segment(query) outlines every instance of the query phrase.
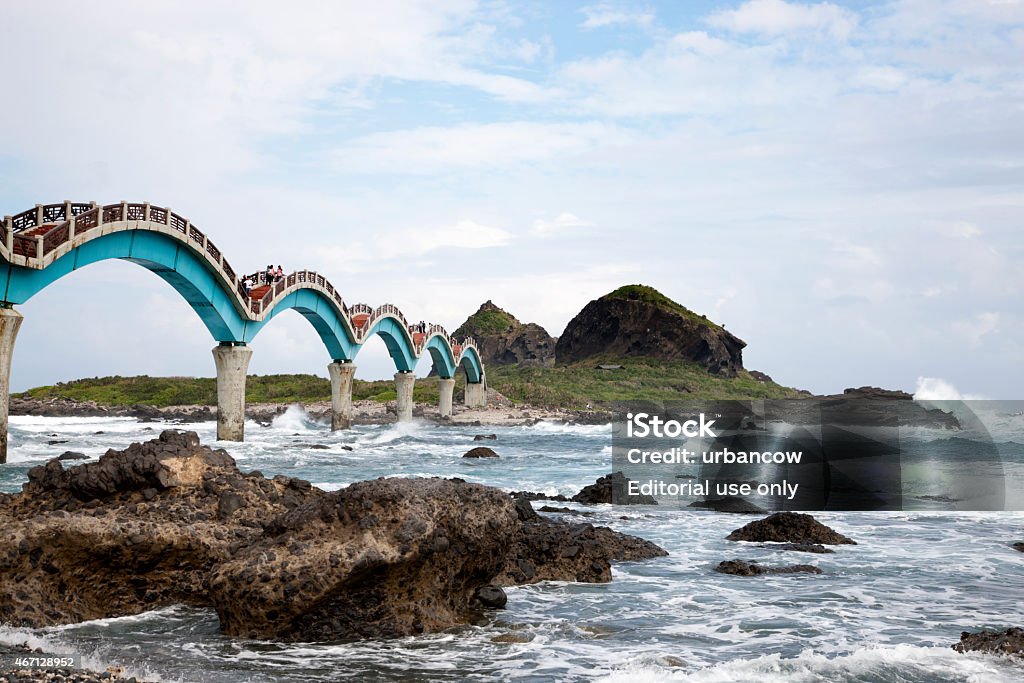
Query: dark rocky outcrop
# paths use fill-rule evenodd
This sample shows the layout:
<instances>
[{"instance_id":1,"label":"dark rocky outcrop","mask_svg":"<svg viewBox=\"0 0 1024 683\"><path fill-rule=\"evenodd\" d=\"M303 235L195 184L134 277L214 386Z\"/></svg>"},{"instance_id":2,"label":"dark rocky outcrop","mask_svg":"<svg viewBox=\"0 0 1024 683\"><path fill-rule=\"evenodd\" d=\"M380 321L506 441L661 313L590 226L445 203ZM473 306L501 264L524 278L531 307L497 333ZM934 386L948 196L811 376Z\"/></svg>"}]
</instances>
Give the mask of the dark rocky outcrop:
<instances>
[{"instance_id":1,"label":"dark rocky outcrop","mask_svg":"<svg viewBox=\"0 0 1024 683\"><path fill-rule=\"evenodd\" d=\"M487 447L475 447L465 453L462 457L465 458L498 458L499 456L495 451Z\"/></svg>"},{"instance_id":2,"label":"dark rocky outcrop","mask_svg":"<svg viewBox=\"0 0 1024 683\"><path fill-rule=\"evenodd\" d=\"M611 580L611 562L616 561L635 561L664 556L668 553L649 541L616 532L606 527L596 527L590 524L569 524L544 517L535 512L529 502L518 498L514 503L523 528L512 543L504 568L494 583L502 585L514 585L549 580L588 582L607 582Z\"/></svg>"},{"instance_id":3,"label":"dark rocky outcrop","mask_svg":"<svg viewBox=\"0 0 1024 683\"><path fill-rule=\"evenodd\" d=\"M1012 547L1018 551L1023 552L1024 552L1024 541L1020 542L1016 542L1012 544Z\"/></svg>"},{"instance_id":4,"label":"dark rocky outcrop","mask_svg":"<svg viewBox=\"0 0 1024 683\"><path fill-rule=\"evenodd\" d=\"M954 650L962 653L971 652L981 652L992 654L1024 658L1024 629L1017 627L1012 627L1002 631L983 631L975 633L962 632L959 642L951 646Z\"/></svg>"},{"instance_id":5,"label":"dark rocky outcrop","mask_svg":"<svg viewBox=\"0 0 1024 683\"><path fill-rule=\"evenodd\" d=\"M652 288L638 285L621 288L587 304L569 323L556 345L556 360L558 364L569 364L601 356L619 358L638 356L667 360L683 360L697 362L713 373L733 378L742 368L742 351L746 343L718 325L674 302Z\"/></svg>"},{"instance_id":6,"label":"dark rocky outcrop","mask_svg":"<svg viewBox=\"0 0 1024 683\"><path fill-rule=\"evenodd\" d=\"M753 576L769 574L796 573L804 573L819 574L823 573L821 569L812 565L802 564L778 567L765 566L755 562L749 562L741 560L722 561L714 570L721 573L739 576Z\"/></svg>"},{"instance_id":7,"label":"dark rocky outcrop","mask_svg":"<svg viewBox=\"0 0 1024 683\"><path fill-rule=\"evenodd\" d=\"M519 491L515 491L510 494L511 497L515 499L522 499L527 501L548 500L562 502L570 502L572 499L561 494L557 494L549 495L541 492Z\"/></svg>"},{"instance_id":8,"label":"dark rocky outcrop","mask_svg":"<svg viewBox=\"0 0 1024 683\"><path fill-rule=\"evenodd\" d=\"M456 338L474 336L484 364L501 365L551 365L554 361L555 339L551 337L543 327L534 323L523 323L488 300L453 333Z\"/></svg>"},{"instance_id":9,"label":"dark rocky outcrop","mask_svg":"<svg viewBox=\"0 0 1024 683\"><path fill-rule=\"evenodd\" d=\"M474 436L474 441L494 440L498 439L496 434L478 434Z\"/></svg>"},{"instance_id":10,"label":"dark rocky outcrop","mask_svg":"<svg viewBox=\"0 0 1024 683\"><path fill-rule=\"evenodd\" d=\"M64 469L56 459L30 470L22 494L0 497L0 523L6 531L0 541L0 620L11 624L36 627L133 614L174 603L208 605L207 576L212 566L262 535L262 523L322 493L305 482L280 476L272 480L243 475L226 452L201 446L195 433L166 431L158 439L119 451L109 451L96 462Z\"/></svg>"},{"instance_id":11,"label":"dark rocky outcrop","mask_svg":"<svg viewBox=\"0 0 1024 683\"><path fill-rule=\"evenodd\" d=\"M595 483L584 487L579 493L572 497L570 501L586 504L610 504L614 502L619 504L658 505L657 500L652 496L640 494L636 495L628 495L628 479L619 471L599 478Z\"/></svg>"},{"instance_id":12,"label":"dark rocky outcrop","mask_svg":"<svg viewBox=\"0 0 1024 683\"><path fill-rule=\"evenodd\" d=\"M741 497L735 496L727 496L722 498L697 501L690 503L687 507L710 509L719 512L746 514L758 514L766 512L764 509L749 501Z\"/></svg>"},{"instance_id":13,"label":"dark rocky outcrop","mask_svg":"<svg viewBox=\"0 0 1024 683\"><path fill-rule=\"evenodd\" d=\"M85 460L89 457L83 453L79 452L71 451L66 451L57 457L57 460L62 461Z\"/></svg>"},{"instance_id":14,"label":"dark rocky outcrop","mask_svg":"<svg viewBox=\"0 0 1024 683\"><path fill-rule=\"evenodd\" d=\"M761 520L754 521L730 533L726 538L733 541L772 542L783 542L803 544L835 545L840 544L856 544L853 540L820 523L810 515L792 512L779 512Z\"/></svg>"},{"instance_id":15,"label":"dark rocky outcrop","mask_svg":"<svg viewBox=\"0 0 1024 683\"><path fill-rule=\"evenodd\" d=\"M20 495L0 495L0 621L20 626L41 627L137 613L173 603L215 607L226 633L248 637L311 640L398 636L438 630L474 620L481 610L499 608L504 601L501 586L545 580L610 581L610 562L664 555L656 545L606 529L541 518L524 499L514 499L500 490L455 479L383 479L358 483L328 494L301 480L279 476L268 480L259 472L241 473L228 453L201 445L195 432L164 431L157 440L106 453L99 461L64 469L57 459L32 469Z\"/></svg>"},{"instance_id":16,"label":"dark rocky outcrop","mask_svg":"<svg viewBox=\"0 0 1024 683\"><path fill-rule=\"evenodd\" d=\"M497 489L443 479L379 479L355 484L322 497L276 519L267 529L267 536L216 567L210 577L211 598L226 633L239 637L297 640L380 638L436 631L467 620L475 590L488 585L504 565L507 550L520 527L514 502Z\"/></svg>"}]
</instances>

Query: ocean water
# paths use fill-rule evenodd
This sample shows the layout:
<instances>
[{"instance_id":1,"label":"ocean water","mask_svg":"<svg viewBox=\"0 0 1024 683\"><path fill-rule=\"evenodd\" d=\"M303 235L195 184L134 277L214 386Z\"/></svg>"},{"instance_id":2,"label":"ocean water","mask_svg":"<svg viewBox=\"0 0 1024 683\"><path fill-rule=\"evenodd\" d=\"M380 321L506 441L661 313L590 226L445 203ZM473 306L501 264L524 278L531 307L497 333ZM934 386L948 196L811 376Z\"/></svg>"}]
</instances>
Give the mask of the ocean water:
<instances>
[{"instance_id":1,"label":"ocean water","mask_svg":"<svg viewBox=\"0 0 1024 683\"><path fill-rule=\"evenodd\" d=\"M1024 666L986 655L959 655L949 648L962 631L1024 623L1024 556L1007 545L1024 538L1022 513L819 513L816 518L859 541L828 555L797 554L725 541L725 536L750 518L707 511L590 506L590 516L570 516L653 540L671 553L667 558L616 565L611 584L548 583L509 589L508 609L493 614L485 623L438 634L376 642L300 644L232 640L221 635L213 611L175 606L135 616L46 629L0 628L0 643L30 643L58 653L79 653L93 666L124 665L129 673L160 681L436 681L491 680L542 681L655 681L804 683L833 682L910 683L943 682L999 683L1024 680ZM335 434L294 407L266 428L249 422L245 444L222 443L244 469L302 477L325 489L337 489L354 481L383 476L451 476L508 489L572 494L610 469L611 426L444 427L423 423L361 427ZM14 417L11 421L11 463L0 467L0 491L18 491L28 469L68 449L94 456L153 436L168 425L139 423L132 419ZM720 560L739 558L777 564L804 562L821 566L825 574L734 577L712 571ZM463 460L479 433L497 433L498 460ZM1024 417L1009 415L995 441L1024 443ZM214 423L191 425L208 444L215 440ZM950 434L921 432L915 438L945 442Z\"/></svg>"}]
</instances>

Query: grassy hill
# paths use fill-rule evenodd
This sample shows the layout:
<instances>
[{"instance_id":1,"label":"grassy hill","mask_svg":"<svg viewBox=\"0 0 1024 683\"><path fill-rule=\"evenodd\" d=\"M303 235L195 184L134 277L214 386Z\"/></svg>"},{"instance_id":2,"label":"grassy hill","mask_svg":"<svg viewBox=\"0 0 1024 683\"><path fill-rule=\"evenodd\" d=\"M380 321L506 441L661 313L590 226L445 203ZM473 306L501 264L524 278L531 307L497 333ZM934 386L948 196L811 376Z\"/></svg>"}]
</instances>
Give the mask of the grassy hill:
<instances>
[{"instance_id":1,"label":"grassy hill","mask_svg":"<svg viewBox=\"0 0 1024 683\"><path fill-rule=\"evenodd\" d=\"M711 375L698 364L681 361L659 361L633 358L625 361L610 359L557 367L492 366L487 369L489 385L516 403L573 408L604 405L617 400L667 400L685 398L781 398L797 396L797 391L772 383L763 383L753 379L745 372L732 379ZM35 388L13 396L40 399L60 398L96 402L103 405L216 405L216 381L212 378L124 376L83 379ZM247 381L247 401L251 403L306 403L330 400L329 380L311 375L251 375ZM353 399L387 401L396 399L391 380L366 381L354 381ZM437 378L421 378L415 383L415 401L437 402ZM625 365L622 370L599 370L596 366L600 363ZM456 390L465 383L461 375Z\"/></svg>"},{"instance_id":2,"label":"grassy hill","mask_svg":"<svg viewBox=\"0 0 1024 683\"><path fill-rule=\"evenodd\" d=\"M623 286L603 296L601 300L619 299L641 301L678 314L695 322L707 325L715 329L722 329L721 325L709 320L707 316L698 314L666 296L654 288L646 285L635 284Z\"/></svg>"}]
</instances>

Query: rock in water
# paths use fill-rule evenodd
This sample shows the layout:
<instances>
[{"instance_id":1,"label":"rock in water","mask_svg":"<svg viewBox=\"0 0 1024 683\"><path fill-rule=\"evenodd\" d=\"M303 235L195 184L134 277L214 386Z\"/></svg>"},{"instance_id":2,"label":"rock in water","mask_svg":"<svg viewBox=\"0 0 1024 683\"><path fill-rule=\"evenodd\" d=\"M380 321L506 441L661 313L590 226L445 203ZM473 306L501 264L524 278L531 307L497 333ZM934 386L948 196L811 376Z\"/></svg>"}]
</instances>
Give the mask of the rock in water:
<instances>
[{"instance_id":1,"label":"rock in water","mask_svg":"<svg viewBox=\"0 0 1024 683\"><path fill-rule=\"evenodd\" d=\"M488 300L452 334L459 338L471 336L475 338L482 359L485 364L504 365L533 365L538 366L551 365L554 361L555 339L550 336L543 327L533 323L522 323L513 316Z\"/></svg>"},{"instance_id":2,"label":"rock in water","mask_svg":"<svg viewBox=\"0 0 1024 683\"><path fill-rule=\"evenodd\" d=\"M487 447L476 447L467 452L461 457L466 458L499 458L498 454L493 450Z\"/></svg>"},{"instance_id":3,"label":"rock in water","mask_svg":"<svg viewBox=\"0 0 1024 683\"><path fill-rule=\"evenodd\" d=\"M723 512L745 514L754 514L767 512L764 509L749 501L741 497L735 496L725 496L724 498L696 501L689 504L688 507L710 509L719 512Z\"/></svg>"},{"instance_id":4,"label":"rock in water","mask_svg":"<svg viewBox=\"0 0 1024 683\"><path fill-rule=\"evenodd\" d=\"M526 499L516 499L515 504L522 526L508 553L505 566L495 583L502 585L516 585L547 580L589 582L607 582L611 580L611 562L644 560L667 555L666 551L654 544L639 538L616 532L606 527L596 527L590 524L569 524L549 519L537 514Z\"/></svg>"},{"instance_id":5,"label":"rock in water","mask_svg":"<svg viewBox=\"0 0 1024 683\"><path fill-rule=\"evenodd\" d=\"M826 545L849 544L857 544L853 540L820 523L810 515L791 512L779 512L761 520L754 521L730 533L726 538L733 541L774 542L785 542L803 544L822 544Z\"/></svg>"},{"instance_id":6,"label":"rock in water","mask_svg":"<svg viewBox=\"0 0 1024 683\"><path fill-rule=\"evenodd\" d=\"M770 574L793 573L802 573L823 574L822 570L812 565L802 564L780 567L763 566L755 562L749 562L741 560L722 561L714 570L720 573L741 576L752 576Z\"/></svg>"},{"instance_id":7,"label":"rock in water","mask_svg":"<svg viewBox=\"0 0 1024 683\"><path fill-rule=\"evenodd\" d=\"M473 600L482 607L488 609L500 609L505 607L507 603L507 595L501 586L488 585L477 589L474 593Z\"/></svg>"},{"instance_id":8,"label":"rock in water","mask_svg":"<svg viewBox=\"0 0 1024 683\"><path fill-rule=\"evenodd\" d=\"M474 441L493 440L497 439L497 434L478 434L474 436Z\"/></svg>"},{"instance_id":9,"label":"rock in water","mask_svg":"<svg viewBox=\"0 0 1024 683\"><path fill-rule=\"evenodd\" d=\"M632 356L640 356L668 360L687 360L701 364L710 372L733 378L742 368L742 351L746 343L720 326L669 299L653 288L640 285L623 287L587 304L568 325L558 341L555 355L557 364L568 364L600 356L620 358Z\"/></svg>"},{"instance_id":10,"label":"rock in water","mask_svg":"<svg viewBox=\"0 0 1024 683\"><path fill-rule=\"evenodd\" d=\"M982 652L992 654L1017 657L1024 657L1024 629L1017 627L1012 627L1003 631L984 631L976 633L962 632L960 642L952 645L953 649L961 653L970 652Z\"/></svg>"},{"instance_id":11,"label":"rock in water","mask_svg":"<svg viewBox=\"0 0 1024 683\"><path fill-rule=\"evenodd\" d=\"M469 620L474 593L498 573L520 525L513 500L498 489L441 479L381 479L353 484L281 516L268 527L268 536L217 567L210 578L211 597L225 632L238 637L295 640L345 640L392 637L440 630Z\"/></svg>"},{"instance_id":12,"label":"rock in water","mask_svg":"<svg viewBox=\"0 0 1024 683\"><path fill-rule=\"evenodd\" d=\"M83 453L79 452L71 451L66 451L57 457L57 460L61 461L84 460L88 459L88 456Z\"/></svg>"},{"instance_id":13,"label":"rock in water","mask_svg":"<svg viewBox=\"0 0 1024 683\"><path fill-rule=\"evenodd\" d=\"M309 499L323 495L306 482L280 477L270 480L241 474L226 451L201 446L195 432L164 431L158 439L117 451L109 451L97 461L64 470L57 459L32 469L21 494L0 497L0 521L5 531L0 541L0 621L21 626L40 627L135 614L173 603L208 605L207 576L212 566L262 535L262 523ZM229 522L219 521L224 496L237 496Z\"/></svg>"},{"instance_id":14,"label":"rock in water","mask_svg":"<svg viewBox=\"0 0 1024 683\"><path fill-rule=\"evenodd\" d=\"M652 496L640 494L632 496L628 495L628 481L621 471L598 478L595 483L585 487L577 494L571 498L571 501L586 504L596 504L617 502L623 504L658 505L657 500Z\"/></svg>"}]
</instances>

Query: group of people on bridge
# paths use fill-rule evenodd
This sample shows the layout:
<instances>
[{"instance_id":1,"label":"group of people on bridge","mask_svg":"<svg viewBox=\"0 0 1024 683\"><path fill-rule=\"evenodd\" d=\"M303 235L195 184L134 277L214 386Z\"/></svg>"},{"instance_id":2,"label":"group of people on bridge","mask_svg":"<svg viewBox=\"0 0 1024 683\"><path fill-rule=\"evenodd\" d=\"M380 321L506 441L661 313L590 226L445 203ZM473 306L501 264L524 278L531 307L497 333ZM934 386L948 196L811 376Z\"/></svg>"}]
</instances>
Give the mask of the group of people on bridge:
<instances>
[{"instance_id":1,"label":"group of people on bridge","mask_svg":"<svg viewBox=\"0 0 1024 683\"><path fill-rule=\"evenodd\" d=\"M242 280L242 285L247 296L253 289L260 286L268 286L276 283L284 278L285 274L281 265L275 267L271 264L264 270L245 276Z\"/></svg>"}]
</instances>

